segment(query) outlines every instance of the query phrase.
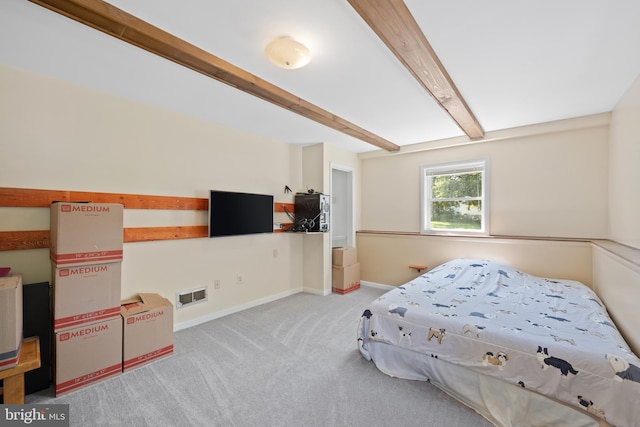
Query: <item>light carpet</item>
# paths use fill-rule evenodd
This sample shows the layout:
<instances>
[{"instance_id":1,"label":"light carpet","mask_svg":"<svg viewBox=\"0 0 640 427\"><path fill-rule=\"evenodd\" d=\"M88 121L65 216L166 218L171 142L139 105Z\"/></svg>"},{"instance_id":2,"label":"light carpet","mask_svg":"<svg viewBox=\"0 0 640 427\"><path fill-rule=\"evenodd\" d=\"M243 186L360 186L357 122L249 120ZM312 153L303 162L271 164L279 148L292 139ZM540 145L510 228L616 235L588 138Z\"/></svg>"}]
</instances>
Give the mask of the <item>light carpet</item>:
<instances>
[{"instance_id":1,"label":"light carpet","mask_svg":"<svg viewBox=\"0 0 640 427\"><path fill-rule=\"evenodd\" d=\"M363 359L357 349L356 334L359 317L370 302L385 292L380 289L364 286L358 290L344 295L334 294L323 296L301 293L176 332L174 355L85 388L57 398L50 389L27 396L27 403L65 403L70 405L70 417L72 426L316 426L429 426L464 427L491 426L487 420L427 382L404 380L390 377L378 371L374 364Z\"/></svg>"}]
</instances>

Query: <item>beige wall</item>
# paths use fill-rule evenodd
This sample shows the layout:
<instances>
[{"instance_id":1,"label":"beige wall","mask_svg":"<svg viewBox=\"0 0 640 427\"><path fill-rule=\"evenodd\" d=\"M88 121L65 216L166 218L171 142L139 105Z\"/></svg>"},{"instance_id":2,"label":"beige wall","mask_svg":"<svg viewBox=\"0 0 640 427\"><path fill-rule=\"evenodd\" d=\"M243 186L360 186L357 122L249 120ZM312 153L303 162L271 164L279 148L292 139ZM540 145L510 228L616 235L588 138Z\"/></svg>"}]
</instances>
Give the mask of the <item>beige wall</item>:
<instances>
[{"instance_id":1,"label":"beige wall","mask_svg":"<svg viewBox=\"0 0 640 427\"><path fill-rule=\"evenodd\" d=\"M409 268L409 265L426 265L429 269L455 258L475 258L492 260L503 262L528 273L545 277L570 279L580 281L588 285L592 284L591 263L591 245L587 242L552 241L516 239L490 239L455 237L410 235L391 235L371 233L358 233L358 259L361 264L362 281L398 286L418 276L418 271Z\"/></svg>"},{"instance_id":2,"label":"beige wall","mask_svg":"<svg viewBox=\"0 0 640 427\"><path fill-rule=\"evenodd\" d=\"M55 189L196 197L207 197L209 189L259 192L274 195L276 201L293 202L293 194L283 194L286 184L295 192L311 189L328 193L332 162L352 168L359 184L359 160L357 155L323 143L303 148L214 125L210 123L3 65L0 69L0 134L3 158L13 160L0 170L0 186L7 187ZM209 285L209 302L175 311L176 324L184 326L214 316L303 290L324 295L331 292L331 244L329 234L313 235L279 233L268 235L124 244L122 298L138 292L157 292L174 301L176 292ZM206 212L177 211L125 210L125 227L207 225ZM48 250L37 250L0 252L0 264L24 272L26 283L51 280ZM48 230L48 209L0 208L0 230ZM275 213L274 222L290 222L284 213ZM213 280L221 280L221 290L213 290ZM236 275L243 275L244 285L236 285Z\"/></svg>"},{"instance_id":3,"label":"beige wall","mask_svg":"<svg viewBox=\"0 0 640 427\"><path fill-rule=\"evenodd\" d=\"M326 240L328 240L328 236L312 233L302 235L304 257L303 261L303 279L305 291L321 295L326 295L331 292L330 285L331 277L327 273L325 262L328 251ZM324 171L325 148L325 144L319 143L313 145L304 147L302 151L303 175L303 188L298 191L306 191L313 190L316 192L326 192L324 181L325 169Z\"/></svg>"},{"instance_id":4,"label":"beige wall","mask_svg":"<svg viewBox=\"0 0 640 427\"><path fill-rule=\"evenodd\" d=\"M609 114L594 116L489 133L483 142L473 143L460 139L421 144L415 147L404 147L399 154L368 153L361 155L362 184L362 230L381 232L402 232L410 235L373 234L358 233L358 246L363 280L385 284L400 285L417 273L407 267L411 264L426 264L432 267L455 257L476 257L500 260L528 272L548 277L570 278L592 284L590 245L585 243L547 242L531 239L526 240L423 236L417 235L420 230L420 167L425 165L472 159L489 159L490 234L496 236L513 236L571 238L606 238L608 226L608 135Z\"/></svg>"},{"instance_id":5,"label":"beige wall","mask_svg":"<svg viewBox=\"0 0 640 427\"><path fill-rule=\"evenodd\" d=\"M612 113L609 147L609 217L610 239L626 246L619 248L619 255L598 247L594 247L592 264L594 287L606 305L613 319L636 354L640 354L640 333L637 328L640 323L640 312L637 307L640 297L640 212L640 75L625 94Z\"/></svg>"},{"instance_id":6,"label":"beige wall","mask_svg":"<svg viewBox=\"0 0 640 427\"><path fill-rule=\"evenodd\" d=\"M638 138L640 86L637 80L613 113L609 139L608 115L499 132L482 144L456 145L446 141L417 146L403 154L375 153L357 156L324 144L304 149L258 137L10 67L0 65L0 140L4 161L0 173L0 185L7 187L59 189L205 197L209 188L273 193L278 201L291 201L292 197L283 193L284 184L299 192L309 188L328 192L331 162L354 168L356 180L356 221L358 229L416 232L419 228L419 168L422 164L474 158L490 158L491 228L492 234L567 237L608 237L609 228L613 239L637 248L640 235L635 213L638 209L638 189ZM330 243L328 236L278 234L219 239L200 239L126 244L123 266L123 298L137 292L159 292L174 301L176 291L209 285L210 302L176 311L176 323L184 325L305 289L324 294L330 286ZM535 240L447 238L359 233L357 242L364 281L389 284L402 284L416 273L407 265L420 262L432 266L454 256L494 257L536 274L577 279L593 285L617 310L621 295L628 294L627 286L637 289L640 277L636 271L620 273L619 261L586 260L585 244L565 242L545 243ZM48 250L0 252L0 263L25 273L26 283L49 280ZM206 214L199 212L133 211L125 212L125 227L206 224ZM48 209L0 208L0 230L41 229L48 228ZM305 270L306 254L322 259ZM237 273L245 276L242 288L234 285ZM222 289L213 292L212 282L221 279ZM625 286L617 288L619 276L625 276ZM320 277L317 287L315 283L308 276Z\"/></svg>"},{"instance_id":7,"label":"beige wall","mask_svg":"<svg viewBox=\"0 0 640 427\"><path fill-rule=\"evenodd\" d=\"M486 140L476 144L461 145L432 149L426 144L423 150L375 156L362 156L362 230L420 232L420 166L464 160L485 158L489 160L490 234L518 236L607 238L607 223L608 117L597 117L535 126L503 132L498 139L488 133Z\"/></svg>"},{"instance_id":8,"label":"beige wall","mask_svg":"<svg viewBox=\"0 0 640 427\"><path fill-rule=\"evenodd\" d=\"M640 299L640 265L632 263L601 248L594 247L592 260L594 287L596 292L606 305L612 318L625 338L636 354L640 354L640 332L637 327L640 323L640 311L636 305Z\"/></svg>"},{"instance_id":9,"label":"beige wall","mask_svg":"<svg viewBox=\"0 0 640 427\"><path fill-rule=\"evenodd\" d=\"M612 117L610 141L610 172L609 191L610 213L610 233L612 239L624 244L640 249L640 185L640 76L639 76L613 111Z\"/></svg>"},{"instance_id":10,"label":"beige wall","mask_svg":"<svg viewBox=\"0 0 640 427\"><path fill-rule=\"evenodd\" d=\"M352 169L354 173L354 186L357 193L359 186L360 163L357 154L344 151L330 144L321 143L303 147L303 174L304 190L310 189L330 195L331 175L331 164L337 164ZM329 233L302 234L304 253L303 270L305 291L325 295L332 292L331 245L331 237ZM354 210L355 222L359 224L359 207L355 205Z\"/></svg>"},{"instance_id":11,"label":"beige wall","mask_svg":"<svg viewBox=\"0 0 640 427\"><path fill-rule=\"evenodd\" d=\"M301 148L262 138L78 86L5 66L0 66L0 136L3 165L0 169L0 186L7 187L55 189L195 197L207 197L209 189L246 191L274 194L276 201L292 202L293 198L282 191L287 184L295 191L303 189ZM177 310L175 320L179 324L187 324L201 318L303 290L302 268L303 246L302 236L283 233L270 235L132 243L125 244L122 280L122 296L127 297L138 292L157 292L175 302L175 292L209 285L209 302ZM205 212L135 211L125 210L125 227L188 225L206 225L207 219ZM12 266L14 270L23 272L27 283L50 280L48 250L0 252L0 265ZM0 208L0 229L48 229L48 209ZM221 280L221 290L213 290L213 280ZM243 274L244 284L236 286L235 277Z\"/></svg>"},{"instance_id":12,"label":"beige wall","mask_svg":"<svg viewBox=\"0 0 640 427\"><path fill-rule=\"evenodd\" d=\"M362 155L362 229L406 234L358 232L358 254L364 281L398 286L419 274L408 265L421 264L432 267L454 257L478 257L498 260L539 276L573 279L591 286L605 303L612 317L634 351L640 352L640 316L636 306L640 296L640 167L640 76L629 89L612 113L497 132L487 136L488 141L468 145L462 139L421 144L403 149L407 154L369 153ZM497 235L610 239L615 242L604 247L586 242L521 239L419 236L419 169L422 164L446 162L487 157L490 161L491 233Z\"/></svg>"}]
</instances>

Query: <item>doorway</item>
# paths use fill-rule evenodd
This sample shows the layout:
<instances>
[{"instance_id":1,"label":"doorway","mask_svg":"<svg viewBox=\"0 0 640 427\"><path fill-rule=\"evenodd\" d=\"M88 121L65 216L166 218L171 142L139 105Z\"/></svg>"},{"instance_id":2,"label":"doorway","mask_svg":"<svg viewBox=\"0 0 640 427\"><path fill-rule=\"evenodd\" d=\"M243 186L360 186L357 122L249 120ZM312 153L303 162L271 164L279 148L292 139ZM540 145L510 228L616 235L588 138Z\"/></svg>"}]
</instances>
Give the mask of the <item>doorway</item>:
<instances>
[{"instance_id":1,"label":"doorway","mask_svg":"<svg viewBox=\"0 0 640 427\"><path fill-rule=\"evenodd\" d=\"M331 169L331 243L332 247L355 246L354 202L354 188L353 169L348 167L332 164Z\"/></svg>"}]
</instances>

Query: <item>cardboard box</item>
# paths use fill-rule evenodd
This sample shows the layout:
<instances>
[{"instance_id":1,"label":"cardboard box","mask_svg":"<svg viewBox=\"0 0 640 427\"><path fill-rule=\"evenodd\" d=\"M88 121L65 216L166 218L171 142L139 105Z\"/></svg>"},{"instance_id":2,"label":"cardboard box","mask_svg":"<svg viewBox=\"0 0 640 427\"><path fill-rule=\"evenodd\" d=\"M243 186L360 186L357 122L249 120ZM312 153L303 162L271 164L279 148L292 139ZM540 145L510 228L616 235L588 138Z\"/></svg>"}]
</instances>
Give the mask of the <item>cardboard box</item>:
<instances>
[{"instance_id":1,"label":"cardboard box","mask_svg":"<svg viewBox=\"0 0 640 427\"><path fill-rule=\"evenodd\" d=\"M360 263L356 263L345 267L337 266L332 266L332 288L333 292L344 294L360 288Z\"/></svg>"},{"instance_id":2,"label":"cardboard box","mask_svg":"<svg viewBox=\"0 0 640 427\"><path fill-rule=\"evenodd\" d=\"M52 264L53 290L53 305L54 331L78 326L84 324L97 322L120 316L121 280L121 262L74 266L58 268Z\"/></svg>"},{"instance_id":3,"label":"cardboard box","mask_svg":"<svg viewBox=\"0 0 640 427\"><path fill-rule=\"evenodd\" d=\"M73 391L104 379L120 374L122 370L122 318L118 317L106 321L83 325L79 327L55 332L55 392L57 396Z\"/></svg>"},{"instance_id":4,"label":"cardboard box","mask_svg":"<svg viewBox=\"0 0 640 427\"><path fill-rule=\"evenodd\" d=\"M67 266L87 264L107 263L121 261L123 257L123 204L80 203L57 202L50 205L50 258L58 266Z\"/></svg>"},{"instance_id":5,"label":"cardboard box","mask_svg":"<svg viewBox=\"0 0 640 427\"><path fill-rule=\"evenodd\" d=\"M12 368L17 365L23 337L23 308L22 275L19 273L13 273L7 276L0 277L0 370Z\"/></svg>"},{"instance_id":6,"label":"cardboard box","mask_svg":"<svg viewBox=\"0 0 640 427\"><path fill-rule=\"evenodd\" d=\"M157 294L147 293L140 293L138 297L122 302L121 310L123 321L123 370L126 371L173 353L173 305L169 300Z\"/></svg>"},{"instance_id":7,"label":"cardboard box","mask_svg":"<svg viewBox=\"0 0 640 427\"><path fill-rule=\"evenodd\" d=\"M337 247L332 249L332 265L346 267L355 264L357 261L357 253L355 247Z\"/></svg>"}]
</instances>

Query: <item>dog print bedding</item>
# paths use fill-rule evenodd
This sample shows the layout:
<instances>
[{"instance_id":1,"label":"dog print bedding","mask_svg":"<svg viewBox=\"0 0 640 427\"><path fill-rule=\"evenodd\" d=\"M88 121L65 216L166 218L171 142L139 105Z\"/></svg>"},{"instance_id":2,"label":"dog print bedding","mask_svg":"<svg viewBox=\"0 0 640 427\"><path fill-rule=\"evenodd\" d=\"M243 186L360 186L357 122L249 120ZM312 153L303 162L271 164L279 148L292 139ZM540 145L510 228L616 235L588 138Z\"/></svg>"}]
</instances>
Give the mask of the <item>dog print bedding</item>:
<instances>
[{"instance_id":1,"label":"dog print bedding","mask_svg":"<svg viewBox=\"0 0 640 427\"><path fill-rule=\"evenodd\" d=\"M610 318L604 305L592 290L577 281L550 279L533 276L501 263L475 259L456 259L441 265L413 280L388 292L370 304L361 317L358 332L358 345L363 357L376 362L369 350L370 343L384 343L422 354L509 382L574 407L615 426L640 426L640 360L629 348Z\"/></svg>"}]
</instances>

